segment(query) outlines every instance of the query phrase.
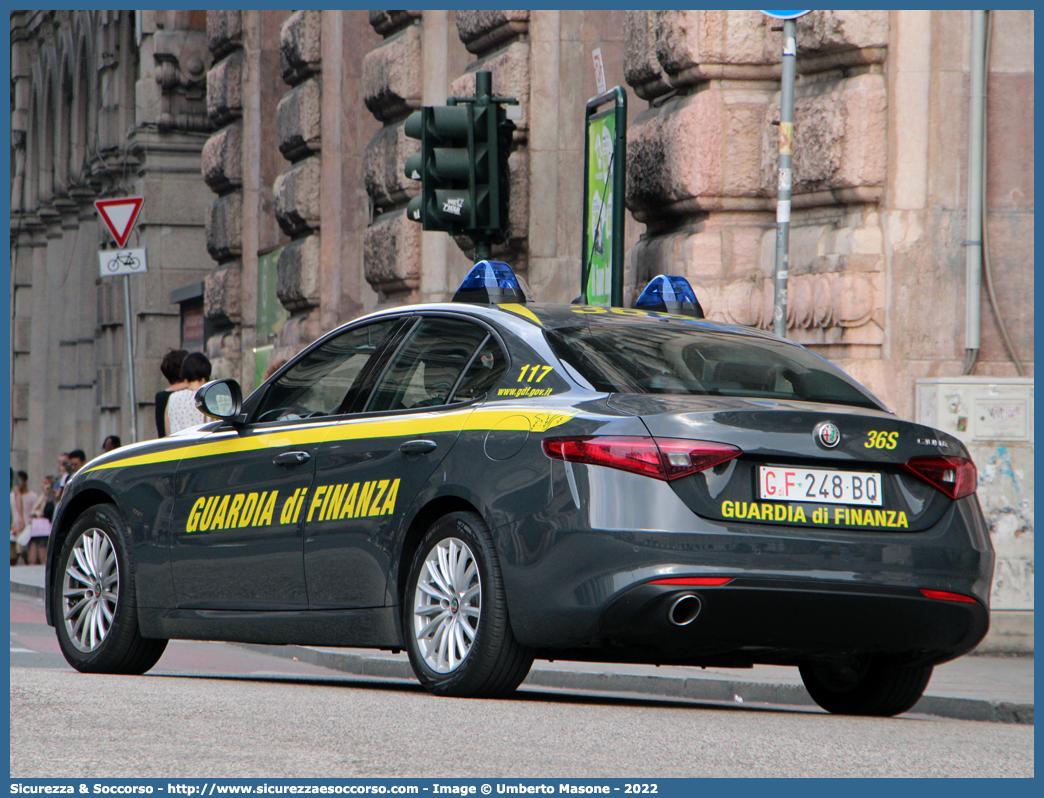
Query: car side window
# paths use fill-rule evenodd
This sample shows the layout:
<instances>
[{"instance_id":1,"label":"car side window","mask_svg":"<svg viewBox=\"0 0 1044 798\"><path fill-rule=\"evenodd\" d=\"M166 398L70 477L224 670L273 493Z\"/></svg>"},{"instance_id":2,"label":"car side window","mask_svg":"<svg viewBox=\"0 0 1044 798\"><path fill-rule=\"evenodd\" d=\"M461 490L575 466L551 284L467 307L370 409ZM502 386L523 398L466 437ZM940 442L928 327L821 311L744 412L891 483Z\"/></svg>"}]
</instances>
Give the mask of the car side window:
<instances>
[{"instance_id":1,"label":"car side window","mask_svg":"<svg viewBox=\"0 0 1044 798\"><path fill-rule=\"evenodd\" d=\"M381 344L393 329L400 323L400 318L380 321L349 330L307 353L269 387L256 412L254 421L258 423L293 420L334 414L338 411L349 391Z\"/></svg>"},{"instance_id":2,"label":"car side window","mask_svg":"<svg viewBox=\"0 0 1044 798\"><path fill-rule=\"evenodd\" d=\"M475 351L487 336L486 330L476 324L464 320L439 317L422 319L409 340L402 348L374 390L367 412L380 412L440 406L446 403L450 393Z\"/></svg>"},{"instance_id":3,"label":"car side window","mask_svg":"<svg viewBox=\"0 0 1044 798\"><path fill-rule=\"evenodd\" d=\"M487 393L501 378L507 369L507 361L502 349L491 334L473 360L456 391L454 395L454 401L467 401L476 399Z\"/></svg>"}]
</instances>

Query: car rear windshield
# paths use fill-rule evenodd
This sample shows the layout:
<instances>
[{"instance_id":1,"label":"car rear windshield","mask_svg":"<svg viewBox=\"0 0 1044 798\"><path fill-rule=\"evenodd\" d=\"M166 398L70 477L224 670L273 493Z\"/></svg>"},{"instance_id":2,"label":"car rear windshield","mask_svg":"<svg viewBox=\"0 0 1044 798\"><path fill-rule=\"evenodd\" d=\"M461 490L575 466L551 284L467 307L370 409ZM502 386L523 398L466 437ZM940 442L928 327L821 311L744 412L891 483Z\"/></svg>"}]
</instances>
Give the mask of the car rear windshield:
<instances>
[{"instance_id":1,"label":"car rear windshield","mask_svg":"<svg viewBox=\"0 0 1044 798\"><path fill-rule=\"evenodd\" d=\"M623 393L734 396L795 400L850 405L879 409L880 405L839 370L812 353L784 342L672 321L643 324L585 324L545 331L547 338L556 355L583 376L598 391Z\"/></svg>"}]
</instances>

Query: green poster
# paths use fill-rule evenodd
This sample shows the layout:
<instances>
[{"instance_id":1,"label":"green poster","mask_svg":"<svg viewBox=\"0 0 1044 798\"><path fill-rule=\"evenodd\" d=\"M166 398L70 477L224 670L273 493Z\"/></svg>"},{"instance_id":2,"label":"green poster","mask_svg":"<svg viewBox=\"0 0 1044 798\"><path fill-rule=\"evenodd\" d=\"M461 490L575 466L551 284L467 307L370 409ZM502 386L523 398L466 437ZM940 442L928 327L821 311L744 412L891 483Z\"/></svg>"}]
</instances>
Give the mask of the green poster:
<instances>
[{"instance_id":1,"label":"green poster","mask_svg":"<svg viewBox=\"0 0 1044 798\"><path fill-rule=\"evenodd\" d=\"M609 306L611 301L613 242L613 180L615 167L614 148L616 121L613 109L591 118L588 125L588 148L587 179L588 195L585 199L584 211L587 215L585 253L589 266L587 290L588 302L592 305Z\"/></svg>"},{"instance_id":2,"label":"green poster","mask_svg":"<svg viewBox=\"0 0 1044 798\"><path fill-rule=\"evenodd\" d=\"M278 272L277 267L278 258L284 248L280 247L258 257L256 336L254 351L255 361L255 387L259 386L268 364L268 359L280 328L289 317L289 313L278 300L277 287Z\"/></svg>"}]
</instances>

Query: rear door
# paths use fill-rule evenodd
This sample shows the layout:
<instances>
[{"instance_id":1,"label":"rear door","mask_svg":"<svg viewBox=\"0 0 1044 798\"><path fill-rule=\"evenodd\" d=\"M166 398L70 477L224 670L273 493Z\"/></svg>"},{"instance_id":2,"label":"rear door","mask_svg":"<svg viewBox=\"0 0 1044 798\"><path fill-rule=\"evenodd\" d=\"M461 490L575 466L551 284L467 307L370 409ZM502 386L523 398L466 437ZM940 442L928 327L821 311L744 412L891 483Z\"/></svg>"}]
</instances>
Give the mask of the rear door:
<instances>
[{"instance_id":1,"label":"rear door","mask_svg":"<svg viewBox=\"0 0 1044 798\"><path fill-rule=\"evenodd\" d=\"M458 316L425 316L412 328L361 405L364 412L341 421L320 447L314 488L302 513L305 530L305 569L311 608L383 607L394 538L413 499L451 449L475 404L506 369L506 356L486 326Z\"/></svg>"},{"instance_id":2,"label":"rear door","mask_svg":"<svg viewBox=\"0 0 1044 798\"><path fill-rule=\"evenodd\" d=\"M352 393L366 379L368 365L403 322L400 318L384 319L345 331L309 350L273 381L252 414L252 422L240 429L220 428L186 451L177 470L170 561L179 606L189 608L271 610L303 608L308 604L303 565L303 503L311 485L320 444L342 416Z\"/></svg>"}]
</instances>

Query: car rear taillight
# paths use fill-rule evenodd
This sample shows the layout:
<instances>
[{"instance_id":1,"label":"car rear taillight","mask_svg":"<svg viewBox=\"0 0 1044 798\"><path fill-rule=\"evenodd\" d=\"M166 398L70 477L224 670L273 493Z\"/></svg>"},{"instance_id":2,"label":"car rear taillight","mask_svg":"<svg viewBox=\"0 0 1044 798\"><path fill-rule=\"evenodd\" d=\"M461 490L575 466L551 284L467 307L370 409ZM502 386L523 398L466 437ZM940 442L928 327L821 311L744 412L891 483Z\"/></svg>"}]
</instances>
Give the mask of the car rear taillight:
<instances>
[{"instance_id":1,"label":"car rear taillight","mask_svg":"<svg viewBox=\"0 0 1044 798\"><path fill-rule=\"evenodd\" d=\"M935 487L953 500L975 493L977 482L977 471L973 462L967 458L951 456L923 456L909 459L903 466L904 469Z\"/></svg>"},{"instance_id":2,"label":"car rear taillight","mask_svg":"<svg viewBox=\"0 0 1044 798\"><path fill-rule=\"evenodd\" d=\"M670 480L696 473L740 456L743 452L737 447L721 443L680 439L631 436L587 436L583 437L546 439L542 444L545 454L552 459L606 466L665 480Z\"/></svg>"}]
</instances>

